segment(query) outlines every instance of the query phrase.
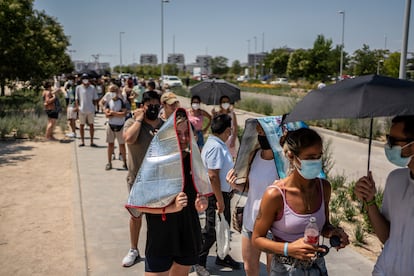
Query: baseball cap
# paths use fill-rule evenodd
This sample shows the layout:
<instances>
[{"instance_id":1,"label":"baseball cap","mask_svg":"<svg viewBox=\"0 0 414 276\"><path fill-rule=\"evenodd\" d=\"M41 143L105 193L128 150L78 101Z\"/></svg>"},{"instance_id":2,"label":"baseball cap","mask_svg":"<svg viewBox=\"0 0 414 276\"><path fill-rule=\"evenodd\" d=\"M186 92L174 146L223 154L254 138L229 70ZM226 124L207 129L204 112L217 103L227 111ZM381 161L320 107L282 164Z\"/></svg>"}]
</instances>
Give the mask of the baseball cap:
<instances>
[{"instance_id":1,"label":"baseball cap","mask_svg":"<svg viewBox=\"0 0 414 276\"><path fill-rule=\"evenodd\" d=\"M81 79L89 79L89 75L85 73L83 73L81 77Z\"/></svg>"},{"instance_id":2,"label":"baseball cap","mask_svg":"<svg viewBox=\"0 0 414 276\"><path fill-rule=\"evenodd\" d=\"M169 104L170 105L175 103L179 101L176 95L172 92L167 92L163 94L162 93L161 99L162 100L160 100L162 104L165 103Z\"/></svg>"}]
</instances>

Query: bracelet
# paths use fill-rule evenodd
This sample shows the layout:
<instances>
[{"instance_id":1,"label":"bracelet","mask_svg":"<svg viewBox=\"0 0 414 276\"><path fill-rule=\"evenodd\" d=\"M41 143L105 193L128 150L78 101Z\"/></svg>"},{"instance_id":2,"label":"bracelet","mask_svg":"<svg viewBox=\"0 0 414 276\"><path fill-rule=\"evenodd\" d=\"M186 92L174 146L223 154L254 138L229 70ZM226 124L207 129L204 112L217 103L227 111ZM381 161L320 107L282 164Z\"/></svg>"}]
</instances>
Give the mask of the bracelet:
<instances>
[{"instance_id":1,"label":"bracelet","mask_svg":"<svg viewBox=\"0 0 414 276\"><path fill-rule=\"evenodd\" d=\"M287 258L288 254L288 242L285 242L284 247L284 256L286 256Z\"/></svg>"},{"instance_id":2,"label":"bracelet","mask_svg":"<svg viewBox=\"0 0 414 276\"><path fill-rule=\"evenodd\" d=\"M371 206L377 203L376 202L375 196L372 200L368 201L365 202L365 203L367 206Z\"/></svg>"}]
</instances>

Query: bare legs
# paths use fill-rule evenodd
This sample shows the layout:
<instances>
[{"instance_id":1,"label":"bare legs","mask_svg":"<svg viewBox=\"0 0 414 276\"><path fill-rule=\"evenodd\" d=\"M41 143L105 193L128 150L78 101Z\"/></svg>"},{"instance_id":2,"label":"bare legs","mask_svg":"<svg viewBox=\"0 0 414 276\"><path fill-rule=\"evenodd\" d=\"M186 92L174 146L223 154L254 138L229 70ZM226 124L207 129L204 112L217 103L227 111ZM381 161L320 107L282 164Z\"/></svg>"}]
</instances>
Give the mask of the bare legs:
<instances>
[{"instance_id":1,"label":"bare legs","mask_svg":"<svg viewBox=\"0 0 414 276\"><path fill-rule=\"evenodd\" d=\"M131 249L137 249L138 247L138 243L140 231L142 223L142 216L141 216L138 218L132 217L131 215L130 220L130 235Z\"/></svg>"},{"instance_id":2,"label":"bare legs","mask_svg":"<svg viewBox=\"0 0 414 276\"><path fill-rule=\"evenodd\" d=\"M51 140L55 140L54 136L53 135L53 131L55 127L56 123L56 119L50 118L48 118L48 122L46 130L46 139Z\"/></svg>"},{"instance_id":3,"label":"bare legs","mask_svg":"<svg viewBox=\"0 0 414 276\"><path fill-rule=\"evenodd\" d=\"M89 129L91 144L93 144L94 129L94 125L93 124L89 124ZM85 126L84 124L80 124L80 129L81 143L84 144L84 126Z\"/></svg>"},{"instance_id":4,"label":"bare legs","mask_svg":"<svg viewBox=\"0 0 414 276\"><path fill-rule=\"evenodd\" d=\"M244 265L245 271L247 276L258 276L260 273L260 259L261 251L256 248L252 245L251 239L247 238L246 236L242 236L242 254ZM272 258L272 254L266 254L267 264L266 269L269 276L270 274L270 269Z\"/></svg>"}]
</instances>

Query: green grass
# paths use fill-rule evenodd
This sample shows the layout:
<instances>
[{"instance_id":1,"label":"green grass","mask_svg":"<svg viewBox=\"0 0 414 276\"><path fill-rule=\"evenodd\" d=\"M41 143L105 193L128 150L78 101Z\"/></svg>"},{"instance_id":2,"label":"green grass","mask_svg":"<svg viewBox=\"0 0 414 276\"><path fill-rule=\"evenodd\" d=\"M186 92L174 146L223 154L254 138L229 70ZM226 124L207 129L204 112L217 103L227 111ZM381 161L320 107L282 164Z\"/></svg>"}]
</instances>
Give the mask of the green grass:
<instances>
[{"instance_id":1,"label":"green grass","mask_svg":"<svg viewBox=\"0 0 414 276\"><path fill-rule=\"evenodd\" d=\"M43 102L40 93L30 90L20 90L15 92L10 96L0 97L0 106L2 106L0 114L0 139L11 138L27 138L32 139L39 136L44 136L46 126L48 119L43 106ZM59 117L57 124L63 131L67 129L66 117L63 111ZM63 103L65 102L62 95L60 95L60 102Z\"/></svg>"}]
</instances>

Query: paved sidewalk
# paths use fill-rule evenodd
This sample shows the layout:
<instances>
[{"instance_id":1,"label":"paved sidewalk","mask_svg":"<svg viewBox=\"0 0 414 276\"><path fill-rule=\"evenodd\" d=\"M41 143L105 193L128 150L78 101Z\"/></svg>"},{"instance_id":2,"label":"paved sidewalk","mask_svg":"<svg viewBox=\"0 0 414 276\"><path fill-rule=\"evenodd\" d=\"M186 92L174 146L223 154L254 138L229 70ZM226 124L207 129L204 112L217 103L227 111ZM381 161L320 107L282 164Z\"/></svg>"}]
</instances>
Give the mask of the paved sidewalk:
<instances>
[{"instance_id":1,"label":"paved sidewalk","mask_svg":"<svg viewBox=\"0 0 414 276\"><path fill-rule=\"evenodd\" d=\"M99 148L90 147L89 136L89 130L85 130L85 147L78 148L80 141L79 137L73 145L73 160L75 165L74 176L74 218L77 232L76 243L78 256L77 275L144 275L144 262L142 261L129 268L121 267L121 261L129 248L129 214L124 207L128 197L128 192L126 182L126 170L122 169L123 162L116 160L112 161L113 170L106 171L105 166L107 162L107 145L105 141L105 119L103 114L97 114L95 121L95 138L94 142ZM351 249L347 248L338 252L333 250L327 257L327 264L330 275L371 275L373 263ZM214 264L215 256L213 247L206 266L212 275L244 275L244 271L221 271L219 267ZM235 231L232 235L231 254L235 260L241 262L241 235ZM144 255L146 232L145 218L143 220L139 245L141 256ZM264 254L262 254L261 275L266 275ZM118 146L115 151L118 158ZM183 102L181 106L187 106ZM196 275L193 271L190 275Z\"/></svg>"}]
</instances>

